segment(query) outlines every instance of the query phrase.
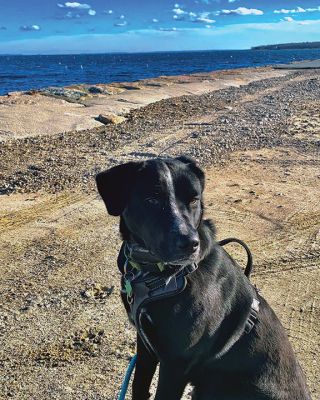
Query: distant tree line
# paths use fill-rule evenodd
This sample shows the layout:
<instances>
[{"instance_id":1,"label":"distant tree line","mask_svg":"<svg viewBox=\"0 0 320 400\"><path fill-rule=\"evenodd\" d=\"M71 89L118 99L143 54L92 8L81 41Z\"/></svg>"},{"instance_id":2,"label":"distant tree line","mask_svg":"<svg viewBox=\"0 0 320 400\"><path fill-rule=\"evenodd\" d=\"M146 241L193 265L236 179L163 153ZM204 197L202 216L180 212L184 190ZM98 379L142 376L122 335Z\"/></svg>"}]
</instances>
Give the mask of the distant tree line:
<instances>
[{"instance_id":1,"label":"distant tree line","mask_svg":"<svg viewBox=\"0 0 320 400\"><path fill-rule=\"evenodd\" d=\"M273 50L294 49L316 49L320 48L320 42L302 42L298 43L287 43L283 44L265 45L257 46L250 48L253 50Z\"/></svg>"}]
</instances>

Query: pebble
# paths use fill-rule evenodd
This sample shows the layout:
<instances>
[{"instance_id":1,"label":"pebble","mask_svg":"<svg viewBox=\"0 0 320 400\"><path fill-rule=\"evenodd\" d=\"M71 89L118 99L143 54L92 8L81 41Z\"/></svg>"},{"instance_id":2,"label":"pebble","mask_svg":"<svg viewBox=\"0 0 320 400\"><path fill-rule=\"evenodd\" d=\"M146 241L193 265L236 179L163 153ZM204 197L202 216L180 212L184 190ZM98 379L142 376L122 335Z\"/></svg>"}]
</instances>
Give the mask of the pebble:
<instances>
[{"instance_id":1,"label":"pebble","mask_svg":"<svg viewBox=\"0 0 320 400\"><path fill-rule=\"evenodd\" d=\"M111 124L115 124L113 125L124 123L122 122L126 121L126 118L118 115L112 114L100 114L97 118L98 121L106 125Z\"/></svg>"}]
</instances>

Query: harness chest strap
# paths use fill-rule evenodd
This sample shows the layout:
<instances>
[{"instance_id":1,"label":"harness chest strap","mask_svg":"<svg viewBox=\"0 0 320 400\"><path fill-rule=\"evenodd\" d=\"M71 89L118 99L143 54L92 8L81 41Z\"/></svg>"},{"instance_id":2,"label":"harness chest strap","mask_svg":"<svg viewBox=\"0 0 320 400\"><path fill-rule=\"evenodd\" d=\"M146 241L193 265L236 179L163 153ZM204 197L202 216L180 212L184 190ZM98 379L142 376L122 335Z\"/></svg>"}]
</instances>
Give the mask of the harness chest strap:
<instances>
[{"instance_id":1,"label":"harness chest strap","mask_svg":"<svg viewBox=\"0 0 320 400\"><path fill-rule=\"evenodd\" d=\"M167 277L155 276L147 272L148 273L139 272L136 278L131 281L133 295L128 300L130 307L130 313L131 319L135 326L139 335L145 346L151 354L159 358L157 350L150 341L143 328L142 319L143 315L146 315L145 306L149 303L158 300L175 296L182 292L185 288L187 283L186 276L196 270L198 266L196 264L185 267L177 273Z\"/></svg>"},{"instance_id":2,"label":"harness chest strap","mask_svg":"<svg viewBox=\"0 0 320 400\"><path fill-rule=\"evenodd\" d=\"M130 306L132 319L137 327L139 318L138 313L146 303L177 295L185 289L187 283L186 276L197 269L197 264L193 264L182 269L176 273L168 276L157 276L148 272L144 273L140 270L130 283L130 287L125 279L125 288Z\"/></svg>"}]
</instances>

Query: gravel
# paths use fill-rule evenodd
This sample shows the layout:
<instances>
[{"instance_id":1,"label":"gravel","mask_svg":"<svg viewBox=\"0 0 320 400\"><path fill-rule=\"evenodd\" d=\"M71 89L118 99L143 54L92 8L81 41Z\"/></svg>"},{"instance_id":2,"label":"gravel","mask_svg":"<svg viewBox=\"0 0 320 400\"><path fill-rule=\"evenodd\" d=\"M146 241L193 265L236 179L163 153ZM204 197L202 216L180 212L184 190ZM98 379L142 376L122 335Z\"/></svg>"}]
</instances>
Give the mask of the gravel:
<instances>
[{"instance_id":1,"label":"gravel","mask_svg":"<svg viewBox=\"0 0 320 400\"><path fill-rule=\"evenodd\" d=\"M110 126L77 132L67 132L51 136L26 138L8 141L1 146L0 153L2 164L0 175L0 194L8 194L14 192L32 192L41 190L56 193L67 188L81 187L85 190L93 190L93 177L101 168L119 162L113 155L110 159L111 152L140 141L146 147L150 146L150 139L165 133L174 135L173 125L190 132L189 136L192 140L186 141L185 146L176 146L179 151L195 157L204 165L216 164L223 161L231 151L281 145L291 139L286 126L286 121L304 102L320 98L320 80L314 72L296 72L288 76L259 81L237 88L230 88L198 96L183 96L160 101L134 111L127 115L127 121L115 126ZM196 123L200 118L209 113L216 116L209 124ZM292 144L303 147L307 144L295 140ZM157 154L149 151L146 156ZM167 153L175 154L175 148ZM191 124L195 129L190 133Z\"/></svg>"}]
</instances>

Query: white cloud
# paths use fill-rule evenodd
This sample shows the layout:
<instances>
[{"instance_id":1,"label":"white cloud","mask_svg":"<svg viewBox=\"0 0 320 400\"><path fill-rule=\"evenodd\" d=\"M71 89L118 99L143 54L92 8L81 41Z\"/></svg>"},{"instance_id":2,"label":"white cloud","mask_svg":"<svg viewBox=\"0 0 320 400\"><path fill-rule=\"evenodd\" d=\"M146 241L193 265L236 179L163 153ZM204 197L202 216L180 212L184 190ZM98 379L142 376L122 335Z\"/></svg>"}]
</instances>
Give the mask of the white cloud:
<instances>
[{"instance_id":1,"label":"white cloud","mask_svg":"<svg viewBox=\"0 0 320 400\"><path fill-rule=\"evenodd\" d=\"M159 31L168 32L176 32L177 30L177 28L173 27L171 28L159 28Z\"/></svg>"},{"instance_id":2,"label":"white cloud","mask_svg":"<svg viewBox=\"0 0 320 400\"><path fill-rule=\"evenodd\" d=\"M179 15L183 15L188 13L180 8L175 8L172 10L174 14Z\"/></svg>"},{"instance_id":3,"label":"white cloud","mask_svg":"<svg viewBox=\"0 0 320 400\"><path fill-rule=\"evenodd\" d=\"M120 15L119 19L125 19L125 16L124 15Z\"/></svg>"},{"instance_id":4,"label":"white cloud","mask_svg":"<svg viewBox=\"0 0 320 400\"><path fill-rule=\"evenodd\" d=\"M233 3L234 2L238 0L228 0L229 3Z\"/></svg>"},{"instance_id":5,"label":"white cloud","mask_svg":"<svg viewBox=\"0 0 320 400\"><path fill-rule=\"evenodd\" d=\"M95 16L96 15L96 11L92 9L91 8L88 12L89 15L91 16Z\"/></svg>"},{"instance_id":6,"label":"white cloud","mask_svg":"<svg viewBox=\"0 0 320 400\"><path fill-rule=\"evenodd\" d=\"M173 18L175 21L184 21L187 19L183 16L174 15Z\"/></svg>"},{"instance_id":7,"label":"white cloud","mask_svg":"<svg viewBox=\"0 0 320 400\"><path fill-rule=\"evenodd\" d=\"M192 17L197 17L197 14L193 12L189 12L189 16Z\"/></svg>"},{"instance_id":8,"label":"white cloud","mask_svg":"<svg viewBox=\"0 0 320 400\"><path fill-rule=\"evenodd\" d=\"M113 14L114 12L114 11L110 9L108 10L104 10L103 13L109 15Z\"/></svg>"},{"instance_id":9,"label":"white cloud","mask_svg":"<svg viewBox=\"0 0 320 400\"><path fill-rule=\"evenodd\" d=\"M284 17L283 20L288 22L292 22L295 20L291 17Z\"/></svg>"},{"instance_id":10,"label":"white cloud","mask_svg":"<svg viewBox=\"0 0 320 400\"><path fill-rule=\"evenodd\" d=\"M158 19L154 18L152 20L153 23L157 23L160 21Z\"/></svg>"},{"instance_id":11,"label":"white cloud","mask_svg":"<svg viewBox=\"0 0 320 400\"><path fill-rule=\"evenodd\" d=\"M67 18L80 18L80 15L78 14L74 14L70 11L68 11L65 16Z\"/></svg>"},{"instance_id":12,"label":"white cloud","mask_svg":"<svg viewBox=\"0 0 320 400\"><path fill-rule=\"evenodd\" d=\"M203 12L199 13L199 15L200 18L205 18L209 17L210 13L211 12Z\"/></svg>"},{"instance_id":13,"label":"white cloud","mask_svg":"<svg viewBox=\"0 0 320 400\"><path fill-rule=\"evenodd\" d=\"M306 12L311 12L320 11L320 6L319 6L315 8L306 8Z\"/></svg>"},{"instance_id":14,"label":"white cloud","mask_svg":"<svg viewBox=\"0 0 320 400\"><path fill-rule=\"evenodd\" d=\"M89 4L76 2L65 2L64 4L58 3L57 4L58 7L63 8L81 9L89 9L92 7Z\"/></svg>"},{"instance_id":15,"label":"white cloud","mask_svg":"<svg viewBox=\"0 0 320 400\"><path fill-rule=\"evenodd\" d=\"M256 9L251 8L249 9L245 7L239 7L236 9L232 10L224 9L220 11L218 11L218 15L222 14L223 15L235 15L233 14L242 15L263 15L264 13L262 10Z\"/></svg>"},{"instance_id":16,"label":"white cloud","mask_svg":"<svg viewBox=\"0 0 320 400\"><path fill-rule=\"evenodd\" d=\"M37 31L41 30L41 27L38 25L22 25L21 27L20 25L20 30L25 31Z\"/></svg>"},{"instance_id":17,"label":"white cloud","mask_svg":"<svg viewBox=\"0 0 320 400\"><path fill-rule=\"evenodd\" d=\"M191 22L201 23L205 23L210 24L215 22L217 21L207 18L206 18L199 17L195 19Z\"/></svg>"},{"instance_id":18,"label":"white cloud","mask_svg":"<svg viewBox=\"0 0 320 400\"><path fill-rule=\"evenodd\" d=\"M177 2L175 5L174 3L174 8L179 8L180 6Z\"/></svg>"},{"instance_id":19,"label":"white cloud","mask_svg":"<svg viewBox=\"0 0 320 400\"><path fill-rule=\"evenodd\" d=\"M279 14L299 13L311 12L320 11L320 6L315 8L303 8L299 6L293 9L277 9L273 11L274 13Z\"/></svg>"},{"instance_id":20,"label":"white cloud","mask_svg":"<svg viewBox=\"0 0 320 400\"><path fill-rule=\"evenodd\" d=\"M123 27L127 25L127 21L123 21L121 22L115 23L114 26L117 27Z\"/></svg>"},{"instance_id":21,"label":"white cloud","mask_svg":"<svg viewBox=\"0 0 320 400\"><path fill-rule=\"evenodd\" d=\"M90 5L85 3L71 2L67 2L66 1L65 6L69 8L86 9L90 9L91 7Z\"/></svg>"},{"instance_id":22,"label":"white cloud","mask_svg":"<svg viewBox=\"0 0 320 400\"><path fill-rule=\"evenodd\" d=\"M274 13L279 14L286 14L294 12L294 10L282 9L278 9L280 10L274 10Z\"/></svg>"},{"instance_id":23,"label":"white cloud","mask_svg":"<svg viewBox=\"0 0 320 400\"><path fill-rule=\"evenodd\" d=\"M213 27L210 25L205 25L206 28L211 29Z\"/></svg>"}]
</instances>

